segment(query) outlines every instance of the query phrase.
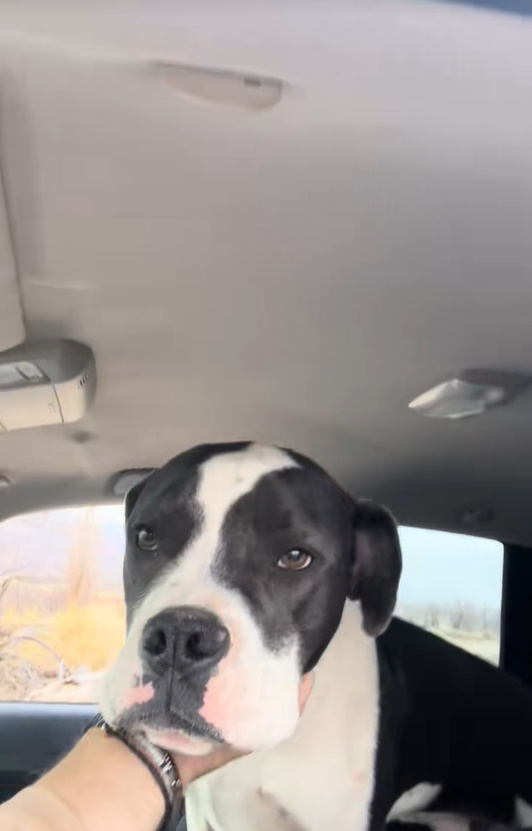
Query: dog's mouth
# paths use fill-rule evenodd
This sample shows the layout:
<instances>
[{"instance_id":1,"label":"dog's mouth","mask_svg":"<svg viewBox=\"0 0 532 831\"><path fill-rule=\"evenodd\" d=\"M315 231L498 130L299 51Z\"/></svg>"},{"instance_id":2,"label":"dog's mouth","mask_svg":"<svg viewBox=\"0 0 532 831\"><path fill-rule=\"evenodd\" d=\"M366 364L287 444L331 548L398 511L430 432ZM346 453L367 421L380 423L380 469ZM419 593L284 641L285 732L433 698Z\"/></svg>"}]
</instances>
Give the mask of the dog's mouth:
<instances>
[{"instance_id":1,"label":"dog's mouth","mask_svg":"<svg viewBox=\"0 0 532 831\"><path fill-rule=\"evenodd\" d=\"M122 714L118 723L119 728L141 730L147 732L169 736L182 737L195 741L206 741L216 744L223 744L223 738L218 730L199 715L184 714L171 708L166 709L160 708L155 709L145 705L140 705Z\"/></svg>"}]
</instances>

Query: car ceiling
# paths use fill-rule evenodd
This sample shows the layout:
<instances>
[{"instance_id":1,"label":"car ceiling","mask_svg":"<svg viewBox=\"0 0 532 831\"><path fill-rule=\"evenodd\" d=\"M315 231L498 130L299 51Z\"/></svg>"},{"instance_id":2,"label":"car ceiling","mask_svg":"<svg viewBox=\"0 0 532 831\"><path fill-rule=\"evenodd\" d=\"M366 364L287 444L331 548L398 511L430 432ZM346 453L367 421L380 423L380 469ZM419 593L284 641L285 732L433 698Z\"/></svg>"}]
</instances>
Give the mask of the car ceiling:
<instances>
[{"instance_id":1,"label":"car ceiling","mask_svg":"<svg viewBox=\"0 0 532 831\"><path fill-rule=\"evenodd\" d=\"M318 460L356 494L373 496L389 505L403 522L531 542L532 395L477 419L449 423L425 419L408 410L408 401L457 370L476 366L532 373L532 107L532 20L452 3L344 0L305 4L288 0L189 1L31 3L21 0L0 7L0 164L28 338L69 337L90 344L96 356L99 389L91 413L79 424L0 435L0 470L14 482L0 494L0 516L49 504L100 499L103 480L121 468L153 466L198 442L250 438L292 446ZM191 100L168 85L156 69L159 62L257 74L282 80L282 100L271 110L252 111ZM464 525L464 514L480 508L492 515L489 522Z\"/></svg>"}]
</instances>

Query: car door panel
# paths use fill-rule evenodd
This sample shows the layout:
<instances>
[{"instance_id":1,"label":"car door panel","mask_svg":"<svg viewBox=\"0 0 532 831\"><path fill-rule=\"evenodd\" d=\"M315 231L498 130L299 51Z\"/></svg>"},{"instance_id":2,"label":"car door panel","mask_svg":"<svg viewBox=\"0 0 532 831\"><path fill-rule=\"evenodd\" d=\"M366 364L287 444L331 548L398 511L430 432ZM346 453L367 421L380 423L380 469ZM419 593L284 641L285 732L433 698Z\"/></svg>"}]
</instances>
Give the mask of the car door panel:
<instances>
[{"instance_id":1,"label":"car door panel","mask_svg":"<svg viewBox=\"0 0 532 831\"><path fill-rule=\"evenodd\" d=\"M65 704L24 703L0 703L0 802L9 799L19 790L29 784L50 767L73 746L80 737L96 711L95 705Z\"/></svg>"}]
</instances>

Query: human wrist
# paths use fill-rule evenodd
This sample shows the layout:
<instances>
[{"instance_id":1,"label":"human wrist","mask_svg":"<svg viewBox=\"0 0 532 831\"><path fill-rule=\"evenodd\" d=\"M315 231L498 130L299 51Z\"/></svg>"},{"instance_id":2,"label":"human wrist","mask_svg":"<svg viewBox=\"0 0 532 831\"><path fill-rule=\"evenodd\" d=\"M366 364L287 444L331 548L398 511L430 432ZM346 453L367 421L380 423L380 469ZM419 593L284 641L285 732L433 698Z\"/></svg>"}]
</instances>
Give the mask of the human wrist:
<instances>
[{"instance_id":1,"label":"human wrist","mask_svg":"<svg viewBox=\"0 0 532 831\"><path fill-rule=\"evenodd\" d=\"M119 727L114 727L107 723L101 714L96 714L91 726L99 729L103 734L120 742L134 755L148 771L159 789L163 798L165 808L162 820L156 831L173 831L184 810L182 784L175 761L169 752L155 744L150 740L143 730L132 731Z\"/></svg>"},{"instance_id":2,"label":"human wrist","mask_svg":"<svg viewBox=\"0 0 532 831\"><path fill-rule=\"evenodd\" d=\"M97 729L91 729L65 759L41 780L34 788L45 789L60 801L79 825L80 831L99 831L104 828L111 828L115 831L155 831L161 823L165 808L163 796L150 772L135 755L121 742Z\"/></svg>"}]
</instances>

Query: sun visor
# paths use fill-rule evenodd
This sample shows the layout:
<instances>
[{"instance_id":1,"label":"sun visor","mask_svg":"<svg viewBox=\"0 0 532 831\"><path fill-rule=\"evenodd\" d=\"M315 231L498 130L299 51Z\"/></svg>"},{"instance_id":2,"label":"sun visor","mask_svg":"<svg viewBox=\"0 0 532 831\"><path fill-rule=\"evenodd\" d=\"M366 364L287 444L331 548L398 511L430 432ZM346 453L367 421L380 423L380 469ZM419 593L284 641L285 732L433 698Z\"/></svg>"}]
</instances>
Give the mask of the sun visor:
<instances>
[{"instance_id":1,"label":"sun visor","mask_svg":"<svg viewBox=\"0 0 532 831\"><path fill-rule=\"evenodd\" d=\"M25 338L25 330L19 286L17 277L16 268L3 185L0 174L0 352L21 344Z\"/></svg>"}]
</instances>

